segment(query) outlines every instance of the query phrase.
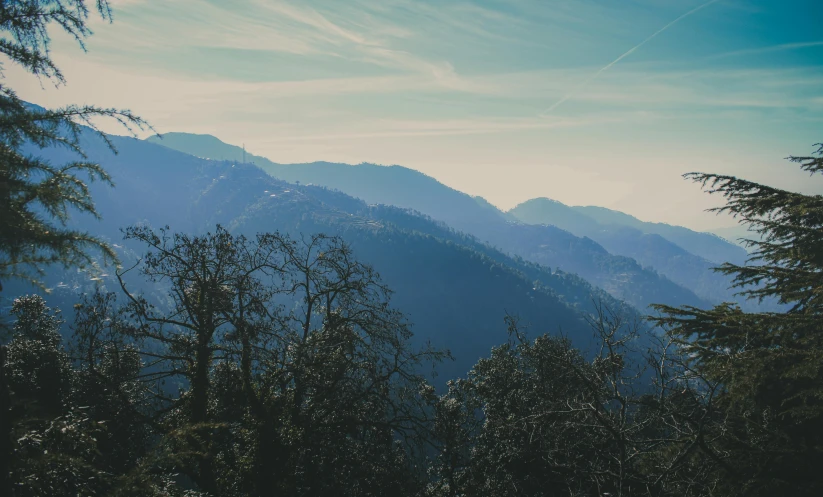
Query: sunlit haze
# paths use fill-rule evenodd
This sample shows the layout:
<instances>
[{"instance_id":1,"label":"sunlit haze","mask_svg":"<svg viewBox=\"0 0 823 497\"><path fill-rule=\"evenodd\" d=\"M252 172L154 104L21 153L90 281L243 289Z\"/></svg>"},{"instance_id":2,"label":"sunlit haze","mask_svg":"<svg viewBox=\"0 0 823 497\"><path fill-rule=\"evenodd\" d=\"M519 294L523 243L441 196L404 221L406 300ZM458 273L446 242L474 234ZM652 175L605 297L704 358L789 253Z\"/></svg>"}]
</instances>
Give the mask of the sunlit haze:
<instances>
[{"instance_id":1,"label":"sunlit haze","mask_svg":"<svg viewBox=\"0 0 823 497\"><path fill-rule=\"evenodd\" d=\"M702 212L716 201L679 176L692 170L727 173L813 194L814 183L782 158L810 153L823 128L823 33L819 28L823 3L816 0L696 0L430 1L390 0L277 2L173 1L114 1L114 24L95 20L87 54L55 31L53 54L69 83L58 89L6 66L7 80L25 100L48 106L72 102L129 108L151 122L160 133L176 131L209 134L280 163L322 161L403 165L423 172L456 189L483 197L504 210L533 197L549 197L571 205L599 205L623 211L645 220L675 223L703 230L731 224L729 219Z\"/></svg>"}]
</instances>

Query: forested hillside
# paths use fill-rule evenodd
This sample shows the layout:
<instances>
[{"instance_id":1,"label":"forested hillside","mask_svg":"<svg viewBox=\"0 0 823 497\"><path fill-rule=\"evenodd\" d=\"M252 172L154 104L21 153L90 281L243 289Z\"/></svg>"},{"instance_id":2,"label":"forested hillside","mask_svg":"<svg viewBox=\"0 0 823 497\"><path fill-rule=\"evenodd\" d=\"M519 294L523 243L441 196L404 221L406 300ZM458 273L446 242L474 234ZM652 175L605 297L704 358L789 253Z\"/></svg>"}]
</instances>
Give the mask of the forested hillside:
<instances>
[{"instance_id":1,"label":"forested hillside","mask_svg":"<svg viewBox=\"0 0 823 497\"><path fill-rule=\"evenodd\" d=\"M366 205L363 201L317 186L297 185L274 179L253 165L200 159L131 138L110 137L119 153L114 156L100 139L88 136L83 143L89 157L104 165L118 187L114 189L92 186L99 210L105 214L102 220L80 219L72 226L95 233L122 247L119 253L124 260L137 249L122 241L122 228L138 224L159 228L168 225L174 232L203 233L220 224L236 235L276 231L294 235L321 233L342 236L360 259L374 266L394 293L392 301L413 323L416 344L429 341L452 352L456 361L442 364L443 381L464 372L492 347L506 338L500 327L507 312L518 314L536 330L566 333L578 345L586 349L592 335L584 324L582 312L590 308L595 298L620 306L616 300L577 276L516 259L426 217L394 207ZM70 272L50 275L51 286L64 285L57 294L70 301L91 287L88 276ZM55 162L71 160L72 154L50 149L43 155ZM103 281L107 288L115 287L111 267ZM465 308L475 309L470 317L462 315ZM74 295L65 285L77 286ZM677 299L662 299L675 304Z\"/></svg>"},{"instance_id":2,"label":"forested hillside","mask_svg":"<svg viewBox=\"0 0 823 497\"><path fill-rule=\"evenodd\" d=\"M711 234L694 232L680 227L651 223L644 223L626 214L595 207L570 207L550 199L543 198L526 201L508 212L523 223L553 225L596 241L613 254L630 257L646 267L651 267L676 283L691 290L703 299L716 303L723 302L735 302L749 309L765 308L763 303L748 301L735 295L737 291L731 288L732 279L712 270L720 264L727 261L742 264L746 258L746 250L730 244ZM774 302L769 302L768 308L775 308Z\"/></svg>"},{"instance_id":3,"label":"forested hillside","mask_svg":"<svg viewBox=\"0 0 823 497\"><path fill-rule=\"evenodd\" d=\"M604 225L624 226L634 228L644 233L655 234L659 235L674 243L693 254L715 263L733 262L737 264L742 264L748 255L745 250L714 234L697 232L683 227L660 223L645 222L624 213L596 206L577 206L571 208Z\"/></svg>"},{"instance_id":4,"label":"forested hillside","mask_svg":"<svg viewBox=\"0 0 823 497\"><path fill-rule=\"evenodd\" d=\"M284 102L282 91L310 96L299 105L314 124L342 112L338 93L361 92L382 107L398 82L414 107L491 103L503 110L497 78L477 78L464 68L423 58L413 23L421 5L359 2L334 11L299 4L210 5L76 0L0 1L0 353L0 497L339 497L820 497L823 486L823 196L709 172L683 176L719 201L713 212L730 215L756 236L742 242L749 254L717 237L670 225L650 224L605 208L572 208L540 198L507 213L407 168L327 163L276 165L209 136L176 134L165 147L139 138L158 131L129 109L88 105L38 106L21 99L21 75L60 89L68 82L55 61L75 59L51 45L75 42L83 54L92 30L114 21L112 6L126 8L126 49L96 44L95 65L76 65L71 73L98 95L141 99L153 84L181 91L157 107L173 119L184 110L201 126L224 96L264 95L256 103ZM550 115L562 104L580 111L570 92L541 114L539 127L527 120L469 120L417 122L378 120L389 133L362 133L363 121L345 121L347 134L321 140L400 139L405 145L436 128L435 142L453 133L477 135L544 133L594 125ZM503 46L516 37L518 59L532 15L462 2L448 34L463 30ZM269 57L281 49L276 81L221 81L216 60L252 71L251 57ZM580 83L578 90L680 21L720 2L708 1L686 11ZM807 155L787 157L810 185L821 185L823 143ZM564 25L575 11L598 30L621 22L618 9L560 10ZM156 73L194 62L209 64L176 81ZM721 283L759 306L716 301ZM309 81L283 81L297 66L324 77ZM257 106L252 112L255 130L274 118ZM489 24L517 26L505 36L489 36ZM327 79L343 66L358 78ZM753 20L738 8L731 28ZM768 53L815 45L800 43L767 48ZM369 64L399 74L374 78ZM401 10L402 26L380 17ZM495 58L494 50L471 48L477 57ZM443 4L436 17L454 16L452 6ZM473 100L438 98L448 90ZM655 109L672 100L653 95ZM112 125L128 136L104 133ZM376 110L359 102L356 113ZM596 109L609 105L600 93ZM745 94L746 108L758 98Z\"/></svg>"},{"instance_id":5,"label":"forested hillside","mask_svg":"<svg viewBox=\"0 0 823 497\"><path fill-rule=\"evenodd\" d=\"M514 218L485 202L448 187L421 173L399 166L385 167L371 164L349 165L336 163L276 164L267 159L249 154L245 159L253 162L275 177L286 181L326 186L364 200L371 204L384 204L413 209L488 243L507 253L547 266L576 274L640 309L645 309L650 303L661 302L695 305L707 305L711 300L699 297L692 291L629 258L611 254L597 243L582 239L566 231L550 227L521 225ZM150 141L202 157L230 157L242 161L243 149L223 143L213 137L171 132L162 139L150 137Z\"/></svg>"}]
</instances>

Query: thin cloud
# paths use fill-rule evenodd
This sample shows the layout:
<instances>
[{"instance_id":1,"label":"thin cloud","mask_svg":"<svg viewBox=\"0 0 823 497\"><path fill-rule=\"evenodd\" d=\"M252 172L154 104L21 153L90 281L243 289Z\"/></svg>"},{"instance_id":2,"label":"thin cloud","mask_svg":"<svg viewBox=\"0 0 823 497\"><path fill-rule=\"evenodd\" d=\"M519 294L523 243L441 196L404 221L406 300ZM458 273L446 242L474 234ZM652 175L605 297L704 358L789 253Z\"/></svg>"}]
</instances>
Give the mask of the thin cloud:
<instances>
[{"instance_id":1,"label":"thin cloud","mask_svg":"<svg viewBox=\"0 0 823 497\"><path fill-rule=\"evenodd\" d=\"M817 89L823 80L818 70L806 68L756 69L724 69L712 68L655 70L650 64L624 64L614 71L607 80L592 81L587 90L574 97L578 107L574 110L586 109L585 105L596 103L599 109L643 110L643 105L648 109L679 113L696 106L706 109L740 108L804 108L820 95ZM590 75L592 68L540 70L477 77L469 80L487 92L489 98L528 102L538 105L539 101L562 98L566 89Z\"/></svg>"},{"instance_id":2,"label":"thin cloud","mask_svg":"<svg viewBox=\"0 0 823 497\"><path fill-rule=\"evenodd\" d=\"M562 97L545 111L544 115L549 114L559 106L570 99L596 79L604 72L622 60L665 31L678 22L687 17L710 5L715 3L720 0L709 0L676 18L658 30L608 64L601 68L589 78L582 82L576 89Z\"/></svg>"},{"instance_id":3,"label":"thin cloud","mask_svg":"<svg viewBox=\"0 0 823 497\"><path fill-rule=\"evenodd\" d=\"M776 52L791 50L797 50L806 48L819 47L823 46L823 41L813 41L807 42L788 43L762 47L725 52L707 57L707 59L718 59L748 55Z\"/></svg>"},{"instance_id":4,"label":"thin cloud","mask_svg":"<svg viewBox=\"0 0 823 497\"><path fill-rule=\"evenodd\" d=\"M370 128L359 131L340 133L293 135L273 137L269 142L316 142L373 138L437 136L457 136L491 134L518 131L546 129L563 129L598 124L625 122L630 118L626 116L596 116L587 118L561 119L550 121L535 118L527 119L496 119L452 120L380 120L372 124Z\"/></svg>"},{"instance_id":5,"label":"thin cloud","mask_svg":"<svg viewBox=\"0 0 823 497\"><path fill-rule=\"evenodd\" d=\"M410 36L410 31L392 25L384 19L376 19L361 15L355 21L339 22L318 8L285 2L254 1L238 8L184 0L177 0L173 3L142 4L140 11L140 22L118 22L117 29L101 29L92 41L92 54L106 56L142 52L148 57L160 57L172 48L225 49L278 52L311 57L331 57L365 63L395 72L415 73L427 77L444 88L471 91L462 81L451 63L445 60L434 60L392 46L391 39ZM188 20L184 23L178 22L183 16ZM119 57L122 64L127 57Z\"/></svg>"}]
</instances>

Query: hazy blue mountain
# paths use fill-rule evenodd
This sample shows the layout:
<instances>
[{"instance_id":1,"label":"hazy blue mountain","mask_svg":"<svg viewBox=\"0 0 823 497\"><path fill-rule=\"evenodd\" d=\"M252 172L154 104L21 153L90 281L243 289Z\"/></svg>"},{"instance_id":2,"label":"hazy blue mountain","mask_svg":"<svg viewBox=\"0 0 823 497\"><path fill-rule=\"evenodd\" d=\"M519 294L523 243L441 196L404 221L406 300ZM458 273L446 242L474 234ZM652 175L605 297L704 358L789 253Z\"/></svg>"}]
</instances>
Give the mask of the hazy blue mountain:
<instances>
[{"instance_id":1,"label":"hazy blue mountain","mask_svg":"<svg viewBox=\"0 0 823 497\"><path fill-rule=\"evenodd\" d=\"M318 162L303 164L278 164L258 155L246 154L247 162L253 163L276 178L295 183L319 185L338 190L372 204L384 204L413 209L458 229L469 232L465 227L492 222L507 221L507 216L489 203L486 208L472 197L442 184L433 178L414 170L400 166L385 166L370 164L351 165L338 163ZM241 161L243 156L242 148L224 143L211 135L195 135L184 133L166 133L162 138L150 137L148 141L200 157L216 160L223 159Z\"/></svg>"},{"instance_id":2,"label":"hazy blue mountain","mask_svg":"<svg viewBox=\"0 0 823 497\"><path fill-rule=\"evenodd\" d=\"M244 154L244 148L226 144L212 135L195 134L189 133L172 132L162 135L155 135L147 138L146 141L162 145L196 157L214 159L212 160L244 161L252 163L266 159L250 154Z\"/></svg>"},{"instance_id":3,"label":"hazy blue mountain","mask_svg":"<svg viewBox=\"0 0 823 497\"><path fill-rule=\"evenodd\" d=\"M741 224L737 224L739 225L709 230L712 233L738 245L747 250L749 249L740 240L745 239L760 240L761 238L759 234L748 230L748 226Z\"/></svg>"},{"instance_id":4,"label":"hazy blue mountain","mask_svg":"<svg viewBox=\"0 0 823 497\"><path fill-rule=\"evenodd\" d=\"M660 235L689 252L715 263L732 262L738 264L744 263L747 257L747 252L735 244L712 233L697 232L684 227L660 223L645 222L625 213L595 206L580 206L571 208L584 214L599 223L608 225L625 226L637 229L644 233Z\"/></svg>"},{"instance_id":5,"label":"hazy blue mountain","mask_svg":"<svg viewBox=\"0 0 823 497\"><path fill-rule=\"evenodd\" d=\"M643 265L651 267L675 282L691 290L701 297L716 303L727 301L738 301L745 307L758 306L753 302L743 301L733 294L737 291L731 289L731 278L711 270L718 264L690 252L659 234L639 229L649 225L656 227L662 226L651 223L645 223L621 212L588 208L582 209L567 206L555 200L544 198L537 198L522 203L508 212L516 218L528 224L549 224L568 230L576 235L588 237L598 242L611 253L631 257ZM605 214L596 219L588 216L587 212L597 212ZM713 243L720 239L709 234L707 240ZM692 232L692 237L699 240L703 233ZM728 246L723 246L726 252L733 253ZM736 252L739 247L731 246Z\"/></svg>"},{"instance_id":6,"label":"hazy blue mountain","mask_svg":"<svg viewBox=\"0 0 823 497\"><path fill-rule=\"evenodd\" d=\"M233 162L201 159L143 141L121 137L111 137L120 154L112 155L97 138L90 137L86 148L90 159L102 163L118 185L113 190L94 183L91 190L104 221L82 218L73 221L75 226L109 238L117 244L125 264L134 261L140 248L120 243L120 227L143 222L155 227L169 225L172 230L202 233L219 223L238 233L279 230L293 234L322 232L342 235L364 261L372 263L395 292L393 303L413 321L416 339L451 349L457 361L441 367L444 379L463 373L491 348L507 339L502 320L506 312L517 314L537 332L561 330L584 348L592 335L581 315L598 296L614 307L620 303L574 274L557 271L507 255L423 215L386 205L370 206L361 200L319 186L295 185L274 178L255 166ZM55 288L52 298L64 307L93 286L87 274L53 270L49 281ZM56 163L72 158L63 150L48 151L48 158ZM114 288L111 276L101 275L99 284ZM9 287L2 297L13 297L14 290Z\"/></svg>"},{"instance_id":7,"label":"hazy blue mountain","mask_svg":"<svg viewBox=\"0 0 823 497\"><path fill-rule=\"evenodd\" d=\"M616 211L610 211L598 221L587 216L584 212L595 212L592 208L578 209L550 199L540 198L527 201L510 210L510 214L524 222L535 224L551 224L568 230L576 235L588 237L598 242L611 253L630 257L645 266L651 267L675 282L691 290L699 296L715 303L724 302L736 302L748 310L776 310L780 307L772 298L762 302L745 300L734 294L740 290L731 288L732 279L712 270L719 264L694 254L663 236L626 225L677 228L686 232L691 231L684 228L641 222L632 217ZM737 247L706 233L690 232L693 234L681 238L690 238L697 243L716 244L725 252L734 256L734 262L744 263L746 252ZM623 224L609 224L610 219Z\"/></svg>"},{"instance_id":8,"label":"hazy blue mountain","mask_svg":"<svg viewBox=\"0 0 823 497\"><path fill-rule=\"evenodd\" d=\"M371 164L350 165L324 162L301 164L276 164L265 158L247 154L247 161L254 163L276 178L303 184L322 185L361 199L370 204L383 204L412 209L490 244L507 253L560 270L574 273L639 308L658 302L676 305L708 305L709 301L627 257L615 256L594 241L582 239L568 232L553 227L531 226L517 222L513 218L482 199L473 197L446 186L419 172L400 166L382 166ZM162 139L150 138L152 142L207 158L230 157L234 160L242 160L243 149L227 144L217 147L218 139L209 136L168 133Z\"/></svg>"},{"instance_id":9,"label":"hazy blue mountain","mask_svg":"<svg viewBox=\"0 0 823 497\"><path fill-rule=\"evenodd\" d=\"M595 233L601 230L602 226L599 222L585 214L574 209L558 201L547 198L538 198L529 200L520 204L508 211L511 216L520 221L527 224L550 224L571 232L579 236L586 236L590 233Z\"/></svg>"},{"instance_id":10,"label":"hazy blue mountain","mask_svg":"<svg viewBox=\"0 0 823 497\"><path fill-rule=\"evenodd\" d=\"M493 212L496 219L502 215L503 219L509 222L519 222L515 217L508 213L502 211L482 197L478 196L473 196L475 202L479 205L481 209L487 210Z\"/></svg>"}]
</instances>

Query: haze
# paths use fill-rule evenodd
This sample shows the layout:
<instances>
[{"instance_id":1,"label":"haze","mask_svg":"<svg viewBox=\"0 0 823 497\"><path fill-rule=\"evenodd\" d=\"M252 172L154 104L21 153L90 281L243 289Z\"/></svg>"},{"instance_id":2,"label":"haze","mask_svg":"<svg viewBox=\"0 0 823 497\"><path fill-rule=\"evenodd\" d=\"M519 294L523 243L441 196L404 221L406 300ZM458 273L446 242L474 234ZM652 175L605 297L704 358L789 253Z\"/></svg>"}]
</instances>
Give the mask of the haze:
<instances>
[{"instance_id":1,"label":"haze","mask_svg":"<svg viewBox=\"0 0 823 497\"><path fill-rule=\"evenodd\" d=\"M703 0L442 2L398 1L212 2L187 0L166 2L116 1L115 24L96 23L86 54L55 31L54 56L69 82L58 91L8 66L7 79L27 101L49 106L72 102L129 108L149 120L159 132L181 131L210 134L279 163L322 161L398 164L419 170L461 191L482 196L504 210L533 197L549 197L571 205L599 205L630 213L642 219L707 229L730 225L732 221L702 212L716 201L679 176L693 170L727 173L811 194L806 176L783 161L784 156L810 154L823 124L823 39L815 22L823 12L823 4L813 0Z\"/></svg>"}]
</instances>

